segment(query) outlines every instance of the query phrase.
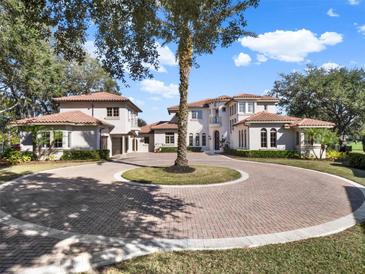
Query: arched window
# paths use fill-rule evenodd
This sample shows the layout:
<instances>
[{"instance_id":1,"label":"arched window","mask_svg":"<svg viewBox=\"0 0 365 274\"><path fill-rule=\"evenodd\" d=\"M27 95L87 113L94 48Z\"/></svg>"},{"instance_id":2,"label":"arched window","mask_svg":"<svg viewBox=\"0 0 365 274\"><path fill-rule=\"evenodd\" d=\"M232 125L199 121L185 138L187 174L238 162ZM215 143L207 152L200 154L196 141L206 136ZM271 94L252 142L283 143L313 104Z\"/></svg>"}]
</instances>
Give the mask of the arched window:
<instances>
[{"instance_id":1,"label":"arched window","mask_svg":"<svg viewBox=\"0 0 365 274\"><path fill-rule=\"evenodd\" d=\"M195 137L195 146L200 146L200 136L198 132Z\"/></svg>"},{"instance_id":2,"label":"arched window","mask_svg":"<svg viewBox=\"0 0 365 274\"><path fill-rule=\"evenodd\" d=\"M193 146L193 135L191 132L189 135L189 146Z\"/></svg>"},{"instance_id":3,"label":"arched window","mask_svg":"<svg viewBox=\"0 0 365 274\"><path fill-rule=\"evenodd\" d=\"M264 128L262 128L261 131L261 147L267 147L267 130Z\"/></svg>"},{"instance_id":4,"label":"arched window","mask_svg":"<svg viewBox=\"0 0 365 274\"><path fill-rule=\"evenodd\" d=\"M277 147L277 130L273 128L270 131L270 147Z\"/></svg>"},{"instance_id":5,"label":"arched window","mask_svg":"<svg viewBox=\"0 0 365 274\"><path fill-rule=\"evenodd\" d=\"M202 133L202 146L206 146L206 133Z\"/></svg>"}]
</instances>

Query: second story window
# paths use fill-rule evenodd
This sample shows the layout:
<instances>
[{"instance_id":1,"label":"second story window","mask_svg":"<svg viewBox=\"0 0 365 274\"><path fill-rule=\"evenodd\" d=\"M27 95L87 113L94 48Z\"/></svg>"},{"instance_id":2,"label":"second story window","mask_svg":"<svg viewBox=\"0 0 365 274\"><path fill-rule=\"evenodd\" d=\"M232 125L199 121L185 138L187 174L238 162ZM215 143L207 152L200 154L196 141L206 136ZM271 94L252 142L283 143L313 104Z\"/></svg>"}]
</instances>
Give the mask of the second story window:
<instances>
[{"instance_id":1,"label":"second story window","mask_svg":"<svg viewBox=\"0 0 365 274\"><path fill-rule=\"evenodd\" d=\"M240 102L239 105L239 112L241 113L245 113L246 111L246 104L244 102Z\"/></svg>"},{"instance_id":2,"label":"second story window","mask_svg":"<svg viewBox=\"0 0 365 274\"><path fill-rule=\"evenodd\" d=\"M117 107L108 107L107 110L107 117L119 117L119 108Z\"/></svg>"},{"instance_id":3,"label":"second story window","mask_svg":"<svg viewBox=\"0 0 365 274\"><path fill-rule=\"evenodd\" d=\"M247 105L247 112L252 113L254 113L254 103L253 102L249 102Z\"/></svg>"},{"instance_id":4,"label":"second story window","mask_svg":"<svg viewBox=\"0 0 365 274\"><path fill-rule=\"evenodd\" d=\"M202 111L200 110L194 110L190 113L192 113L192 119L202 119Z\"/></svg>"}]
</instances>

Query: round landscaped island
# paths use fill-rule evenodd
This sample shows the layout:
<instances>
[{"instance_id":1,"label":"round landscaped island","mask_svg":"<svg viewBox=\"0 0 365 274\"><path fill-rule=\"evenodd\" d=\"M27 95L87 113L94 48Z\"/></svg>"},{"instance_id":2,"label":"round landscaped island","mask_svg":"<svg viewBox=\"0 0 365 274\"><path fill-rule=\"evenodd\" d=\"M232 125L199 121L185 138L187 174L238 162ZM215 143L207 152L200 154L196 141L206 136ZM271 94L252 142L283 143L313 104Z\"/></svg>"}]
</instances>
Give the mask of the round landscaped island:
<instances>
[{"instance_id":1,"label":"round landscaped island","mask_svg":"<svg viewBox=\"0 0 365 274\"><path fill-rule=\"evenodd\" d=\"M215 184L234 181L241 178L241 173L234 169L223 167L212 166L196 165L192 165L190 172L179 173L170 171L169 167L143 167L132 169L122 173L122 177L126 180L143 184L172 185L200 185Z\"/></svg>"}]
</instances>

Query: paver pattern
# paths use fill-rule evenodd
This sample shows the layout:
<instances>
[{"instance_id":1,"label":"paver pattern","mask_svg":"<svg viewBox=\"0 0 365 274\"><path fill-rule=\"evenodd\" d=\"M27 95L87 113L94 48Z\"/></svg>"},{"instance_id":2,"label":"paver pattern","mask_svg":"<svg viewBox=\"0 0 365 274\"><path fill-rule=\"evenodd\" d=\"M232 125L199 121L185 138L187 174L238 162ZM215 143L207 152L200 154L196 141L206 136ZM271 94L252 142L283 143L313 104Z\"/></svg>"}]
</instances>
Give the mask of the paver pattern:
<instances>
[{"instance_id":1,"label":"paver pattern","mask_svg":"<svg viewBox=\"0 0 365 274\"><path fill-rule=\"evenodd\" d=\"M364 201L364 195L359 189L341 179L310 171L282 166L236 161L221 156L196 153L189 154L190 163L224 166L239 169L249 174L249 178L237 184L204 188L168 188L135 186L116 182L113 176L116 172L128 169L134 166L168 165L173 163L175 154L167 154L138 153L106 163L41 172L18 180L0 191L0 210L20 220L50 228L82 234L87 234L134 239L153 239L157 238L178 239L207 239L239 237L279 232L308 227L328 222L349 214L359 208ZM49 260L53 255L100 251L108 246L102 243L98 245L89 245L76 242L64 248L61 241L45 235L32 235L5 225L0 225L0 272L14 271L19 267L28 267Z\"/></svg>"}]
</instances>

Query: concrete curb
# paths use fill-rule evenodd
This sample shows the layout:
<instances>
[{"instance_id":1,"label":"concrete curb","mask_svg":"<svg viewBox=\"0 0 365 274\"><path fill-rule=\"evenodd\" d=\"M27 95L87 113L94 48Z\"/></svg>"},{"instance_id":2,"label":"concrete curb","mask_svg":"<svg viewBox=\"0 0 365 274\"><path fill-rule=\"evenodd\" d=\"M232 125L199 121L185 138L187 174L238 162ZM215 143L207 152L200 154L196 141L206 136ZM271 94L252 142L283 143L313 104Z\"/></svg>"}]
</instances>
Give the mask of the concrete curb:
<instances>
[{"instance_id":1,"label":"concrete curb","mask_svg":"<svg viewBox=\"0 0 365 274\"><path fill-rule=\"evenodd\" d=\"M122 182L129 185L141 187L145 187L164 188L195 188L216 187L221 187L234 184L240 183L247 180L249 178L249 174L243 171L237 169L231 168L232 169L240 173L241 177L235 180L230 181L221 183L210 184L206 184L184 185L174 185L152 184L140 183L134 182L126 179L121 175L126 171L138 168L139 167L133 167L135 168L131 168L120 171L115 173L113 176L117 181Z\"/></svg>"}]
</instances>

